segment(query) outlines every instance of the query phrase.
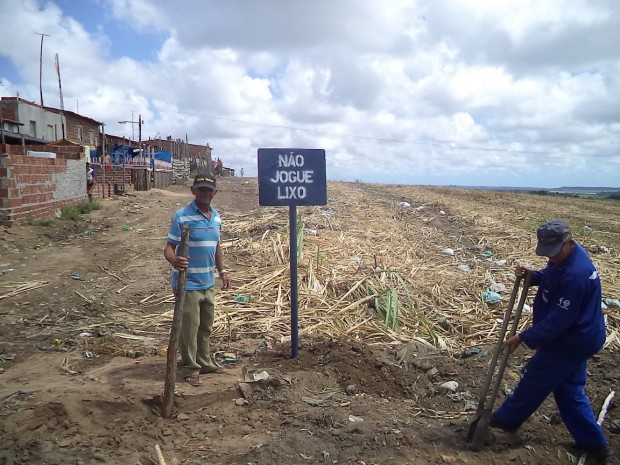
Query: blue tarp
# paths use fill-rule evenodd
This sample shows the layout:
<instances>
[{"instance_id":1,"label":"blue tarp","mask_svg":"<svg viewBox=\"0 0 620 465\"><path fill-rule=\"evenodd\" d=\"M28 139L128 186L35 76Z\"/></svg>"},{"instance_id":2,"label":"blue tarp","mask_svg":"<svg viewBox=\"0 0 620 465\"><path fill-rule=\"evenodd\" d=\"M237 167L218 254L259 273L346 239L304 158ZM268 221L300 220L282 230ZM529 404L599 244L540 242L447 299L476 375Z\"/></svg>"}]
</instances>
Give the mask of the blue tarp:
<instances>
[{"instance_id":1,"label":"blue tarp","mask_svg":"<svg viewBox=\"0 0 620 465\"><path fill-rule=\"evenodd\" d=\"M170 163L172 162L172 152L170 151L155 151L154 154L154 159Z\"/></svg>"}]
</instances>

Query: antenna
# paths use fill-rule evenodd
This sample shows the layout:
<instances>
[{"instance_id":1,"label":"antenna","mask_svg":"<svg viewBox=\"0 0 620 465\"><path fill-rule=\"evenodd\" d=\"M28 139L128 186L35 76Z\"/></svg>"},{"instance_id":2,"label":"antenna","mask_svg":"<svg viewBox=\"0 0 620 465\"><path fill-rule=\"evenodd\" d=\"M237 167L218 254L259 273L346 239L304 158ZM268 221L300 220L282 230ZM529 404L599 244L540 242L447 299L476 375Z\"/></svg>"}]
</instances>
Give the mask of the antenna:
<instances>
[{"instance_id":1,"label":"antenna","mask_svg":"<svg viewBox=\"0 0 620 465\"><path fill-rule=\"evenodd\" d=\"M60 106L61 110L64 110L64 103L62 91L61 80L60 70L59 59L58 53L56 53L55 58L55 62L56 70L58 77L59 92L60 102Z\"/></svg>"},{"instance_id":2,"label":"antenna","mask_svg":"<svg viewBox=\"0 0 620 465\"><path fill-rule=\"evenodd\" d=\"M43 45L44 37L46 36L50 37L50 35L42 33L34 33L41 36L40 55L40 103L41 109L44 105L43 102L42 81L42 59Z\"/></svg>"}]
</instances>

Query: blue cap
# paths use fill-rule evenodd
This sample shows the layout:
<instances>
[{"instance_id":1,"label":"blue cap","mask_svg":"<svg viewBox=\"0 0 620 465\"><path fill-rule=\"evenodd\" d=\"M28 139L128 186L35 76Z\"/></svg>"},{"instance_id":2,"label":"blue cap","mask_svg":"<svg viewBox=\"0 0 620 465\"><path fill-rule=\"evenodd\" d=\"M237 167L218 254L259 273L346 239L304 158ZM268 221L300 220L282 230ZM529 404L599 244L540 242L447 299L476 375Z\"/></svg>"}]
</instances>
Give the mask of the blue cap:
<instances>
[{"instance_id":1,"label":"blue cap","mask_svg":"<svg viewBox=\"0 0 620 465\"><path fill-rule=\"evenodd\" d=\"M541 256L552 257L558 254L561 250L563 245L572 238L572 235L568 225L564 222L560 220L552 220L540 226L537 231L537 237L538 241L536 249L536 255Z\"/></svg>"}]
</instances>

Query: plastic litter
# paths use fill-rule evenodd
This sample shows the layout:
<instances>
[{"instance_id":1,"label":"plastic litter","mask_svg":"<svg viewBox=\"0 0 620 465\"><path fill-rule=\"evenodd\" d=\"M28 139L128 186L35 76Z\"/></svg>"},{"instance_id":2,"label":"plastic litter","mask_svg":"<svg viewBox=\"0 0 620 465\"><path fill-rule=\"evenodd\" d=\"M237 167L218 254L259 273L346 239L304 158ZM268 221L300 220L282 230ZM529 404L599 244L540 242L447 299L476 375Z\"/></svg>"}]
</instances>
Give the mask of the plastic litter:
<instances>
[{"instance_id":1,"label":"plastic litter","mask_svg":"<svg viewBox=\"0 0 620 465\"><path fill-rule=\"evenodd\" d=\"M253 383L263 381L267 381L271 378L268 372L264 371L257 373L252 370L248 370L246 366L242 368L241 378L238 382L249 383Z\"/></svg>"},{"instance_id":2,"label":"plastic litter","mask_svg":"<svg viewBox=\"0 0 620 465\"><path fill-rule=\"evenodd\" d=\"M240 303L248 303L251 301L251 297L246 295L238 294L234 296L234 301Z\"/></svg>"},{"instance_id":3,"label":"plastic litter","mask_svg":"<svg viewBox=\"0 0 620 465\"><path fill-rule=\"evenodd\" d=\"M506 292L506 286L502 283L496 283L494 282L489 288L491 291L499 293L504 292Z\"/></svg>"},{"instance_id":4,"label":"plastic litter","mask_svg":"<svg viewBox=\"0 0 620 465\"><path fill-rule=\"evenodd\" d=\"M522 311L524 313L531 313L532 311L532 310L530 306L526 304L524 304ZM513 310L517 307L516 306L512 308L514 309Z\"/></svg>"},{"instance_id":5,"label":"plastic litter","mask_svg":"<svg viewBox=\"0 0 620 465\"><path fill-rule=\"evenodd\" d=\"M221 355L220 362L226 364L233 364L237 362L238 360L235 354L233 353L224 353L222 354Z\"/></svg>"},{"instance_id":6,"label":"plastic litter","mask_svg":"<svg viewBox=\"0 0 620 465\"><path fill-rule=\"evenodd\" d=\"M442 253L446 255L454 256L454 250L451 248L447 248L443 250Z\"/></svg>"},{"instance_id":7,"label":"plastic litter","mask_svg":"<svg viewBox=\"0 0 620 465\"><path fill-rule=\"evenodd\" d=\"M124 231L130 231L133 229L129 226L123 226L122 229Z\"/></svg>"},{"instance_id":8,"label":"plastic litter","mask_svg":"<svg viewBox=\"0 0 620 465\"><path fill-rule=\"evenodd\" d=\"M272 348L272 346L268 343L264 341L258 346L257 350L271 350Z\"/></svg>"},{"instance_id":9,"label":"plastic litter","mask_svg":"<svg viewBox=\"0 0 620 465\"><path fill-rule=\"evenodd\" d=\"M398 206L405 208L409 208L411 207L410 203L402 201L398 203Z\"/></svg>"},{"instance_id":10,"label":"plastic litter","mask_svg":"<svg viewBox=\"0 0 620 465\"><path fill-rule=\"evenodd\" d=\"M455 381L449 381L440 385L441 388L451 392L456 392L459 386L459 383Z\"/></svg>"},{"instance_id":11,"label":"plastic litter","mask_svg":"<svg viewBox=\"0 0 620 465\"><path fill-rule=\"evenodd\" d=\"M497 293L487 289L487 290L483 291L482 295L483 299L486 303L493 304L500 302L502 300L502 296Z\"/></svg>"},{"instance_id":12,"label":"plastic litter","mask_svg":"<svg viewBox=\"0 0 620 465\"><path fill-rule=\"evenodd\" d=\"M466 264L462 264L457 266L458 269L464 272L469 273L471 272L471 268Z\"/></svg>"},{"instance_id":13,"label":"plastic litter","mask_svg":"<svg viewBox=\"0 0 620 465\"><path fill-rule=\"evenodd\" d=\"M605 304L609 307L620 307L620 300L616 299L609 298L605 298L604 301Z\"/></svg>"},{"instance_id":14,"label":"plastic litter","mask_svg":"<svg viewBox=\"0 0 620 465\"><path fill-rule=\"evenodd\" d=\"M488 352L481 349L477 347L475 347L464 350L461 355L461 358L466 358L474 356L480 356L484 357L488 356Z\"/></svg>"}]
</instances>

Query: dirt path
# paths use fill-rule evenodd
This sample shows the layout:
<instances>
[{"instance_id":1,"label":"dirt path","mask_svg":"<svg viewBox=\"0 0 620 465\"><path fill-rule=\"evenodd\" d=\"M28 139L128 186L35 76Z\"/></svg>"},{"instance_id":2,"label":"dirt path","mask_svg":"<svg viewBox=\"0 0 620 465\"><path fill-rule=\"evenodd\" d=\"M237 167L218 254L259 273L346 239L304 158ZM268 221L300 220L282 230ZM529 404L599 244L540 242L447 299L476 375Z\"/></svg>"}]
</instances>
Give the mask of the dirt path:
<instances>
[{"instance_id":1,"label":"dirt path","mask_svg":"<svg viewBox=\"0 0 620 465\"><path fill-rule=\"evenodd\" d=\"M290 348L259 337L220 338L214 342L219 355L233 354L237 363L226 363L226 374L206 376L200 388L178 381L174 420L163 420L156 412L165 374L168 321L164 316L172 310L169 287L169 267L162 255L170 214L192 198L187 187L178 186L168 190L153 190L102 202L103 208L77 223L57 221L55 227L23 226L0 230L0 295L5 295L25 284L38 287L0 299L0 464L157 464L154 444L159 444L168 464L441 464L567 464L574 460L562 446L570 440L550 399L523 429L517 444L494 443L478 454L467 449L464 439L492 348L482 347L479 353L448 355L413 343L384 350L353 341L324 337L302 338L299 358L290 360ZM221 179L220 190L214 202L226 222L226 215L253 215L258 207L256 179ZM620 379L616 352L607 349L590 364L589 394L596 409ZM527 353L523 351L512 359L501 396L513 388ZM460 224L439 217L435 228L447 234L467 233ZM239 385L243 375L267 372L270 379ZM447 381L457 381L460 387L454 393L440 386ZM151 331L133 323L149 319L154 322ZM611 442L620 450L620 440L606 428ZM607 422L620 416L612 407ZM388 195L377 187L370 195ZM345 188L355 191L362 187L354 184ZM437 201L432 194L422 201Z\"/></svg>"}]
</instances>

